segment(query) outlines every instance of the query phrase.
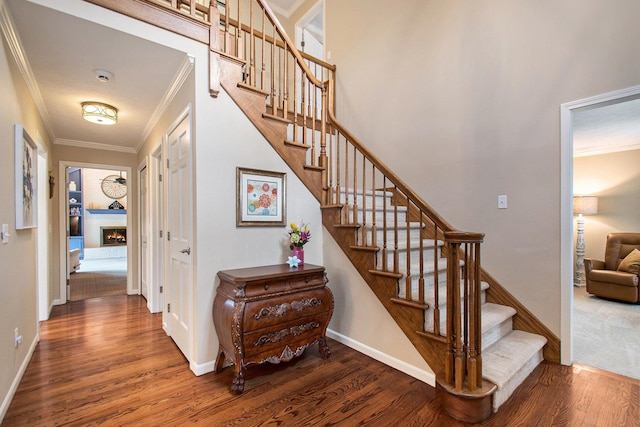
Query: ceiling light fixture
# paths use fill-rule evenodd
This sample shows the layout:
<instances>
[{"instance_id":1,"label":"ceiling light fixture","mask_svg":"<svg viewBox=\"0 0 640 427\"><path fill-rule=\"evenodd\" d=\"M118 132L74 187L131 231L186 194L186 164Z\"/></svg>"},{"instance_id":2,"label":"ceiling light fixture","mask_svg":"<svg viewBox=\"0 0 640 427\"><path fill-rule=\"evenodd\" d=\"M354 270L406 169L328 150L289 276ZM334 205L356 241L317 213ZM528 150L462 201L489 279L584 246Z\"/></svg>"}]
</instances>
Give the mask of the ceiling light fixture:
<instances>
[{"instance_id":1,"label":"ceiling light fixture","mask_svg":"<svg viewBox=\"0 0 640 427\"><path fill-rule=\"evenodd\" d=\"M82 115L85 120L93 123L105 125L112 125L117 123L117 114L118 110L114 107L100 102L82 102Z\"/></svg>"}]
</instances>

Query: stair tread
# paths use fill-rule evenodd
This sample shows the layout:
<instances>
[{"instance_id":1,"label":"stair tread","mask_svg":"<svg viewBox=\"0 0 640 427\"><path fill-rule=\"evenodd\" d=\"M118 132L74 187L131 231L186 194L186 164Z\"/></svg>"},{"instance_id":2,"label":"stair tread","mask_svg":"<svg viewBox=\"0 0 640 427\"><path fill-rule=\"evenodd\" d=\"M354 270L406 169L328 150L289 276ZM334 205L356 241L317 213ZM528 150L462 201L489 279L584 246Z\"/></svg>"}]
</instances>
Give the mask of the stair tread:
<instances>
[{"instance_id":1,"label":"stair tread","mask_svg":"<svg viewBox=\"0 0 640 427\"><path fill-rule=\"evenodd\" d=\"M514 330L492 345L483 351L483 377L497 385L500 390L517 372L528 361L545 345L547 341L545 337L519 330Z\"/></svg>"},{"instance_id":2,"label":"stair tread","mask_svg":"<svg viewBox=\"0 0 640 427\"><path fill-rule=\"evenodd\" d=\"M511 307L492 303L486 303L481 305L481 313L482 329L483 333L489 330L500 323L516 314L516 310Z\"/></svg>"}]
</instances>

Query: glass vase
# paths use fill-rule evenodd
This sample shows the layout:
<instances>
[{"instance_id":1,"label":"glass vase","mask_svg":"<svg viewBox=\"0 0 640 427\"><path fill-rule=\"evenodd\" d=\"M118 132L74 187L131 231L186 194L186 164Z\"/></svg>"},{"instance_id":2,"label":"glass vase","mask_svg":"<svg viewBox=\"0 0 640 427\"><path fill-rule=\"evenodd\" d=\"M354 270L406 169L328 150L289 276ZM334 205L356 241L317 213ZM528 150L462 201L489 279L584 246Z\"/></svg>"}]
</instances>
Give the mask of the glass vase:
<instances>
[{"instance_id":1,"label":"glass vase","mask_svg":"<svg viewBox=\"0 0 640 427\"><path fill-rule=\"evenodd\" d=\"M302 248L294 247L292 255L298 258L299 262L299 265L303 265L304 263L304 249Z\"/></svg>"}]
</instances>

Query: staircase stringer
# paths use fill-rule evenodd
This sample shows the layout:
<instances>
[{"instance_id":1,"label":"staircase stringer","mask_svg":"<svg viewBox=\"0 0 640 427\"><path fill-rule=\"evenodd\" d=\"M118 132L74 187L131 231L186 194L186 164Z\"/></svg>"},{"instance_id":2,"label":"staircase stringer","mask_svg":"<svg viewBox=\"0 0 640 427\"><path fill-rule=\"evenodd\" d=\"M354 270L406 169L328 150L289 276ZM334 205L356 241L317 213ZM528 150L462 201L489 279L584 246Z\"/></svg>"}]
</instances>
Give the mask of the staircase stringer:
<instances>
[{"instance_id":1,"label":"staircase stringer","mask_svg":"<svg viewBox=\"0 0 640 427\"><path fill-rule=\"evenodd\" d=\"M241 86L244 65L222 56L219 61L220 81L222 87L292 170L305 185L318 201L322 202L322 170L306 168L306 152L302 150L292 149L286 145L287 126L285 121L265 119L265 95L245 89Z\"/></svg>"},{"instance_id":2,"label":"staircase stringer","mask_svg":"<svg viewBox=\"0 0 640 427\"><path fill-rule=\"evenodd\" d=\"M425 361L437 375L444 371L443 359L446 351L446 342L428 339L421 335L421 326L424 322L424 312L416 309L397 304L392 301L395 297L398 284L397 278L378 275L374 273L374 261L375 255L367 251L359 251L352 248L354 240L354 229L336 227L340 222L342 206L337 205L322 207L323 225L361 276Z\"/></svg>"}]
</instances>

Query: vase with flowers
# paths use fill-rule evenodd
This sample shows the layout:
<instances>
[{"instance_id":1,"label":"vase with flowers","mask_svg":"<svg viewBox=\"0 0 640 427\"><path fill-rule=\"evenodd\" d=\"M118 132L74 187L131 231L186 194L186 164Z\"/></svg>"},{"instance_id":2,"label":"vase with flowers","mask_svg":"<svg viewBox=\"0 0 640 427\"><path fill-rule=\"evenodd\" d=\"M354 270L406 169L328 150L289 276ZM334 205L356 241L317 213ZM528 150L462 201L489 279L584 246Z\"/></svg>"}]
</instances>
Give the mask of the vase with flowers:
<instances>
[{"instance_id":1,"label":"vase with flowers","mask_svg":"<svg viewBox=\"0 0 640 427\"><path fill-rule=\"evenodd\" d=\"M293 252L293 256L299 260L299 265L304 264L304 245L310 240L311 236L308 224L302 223L299 225L292 223L290 225L291 229L289 232L289 238L290 248Z\"/></svg>"}]
</instances>

